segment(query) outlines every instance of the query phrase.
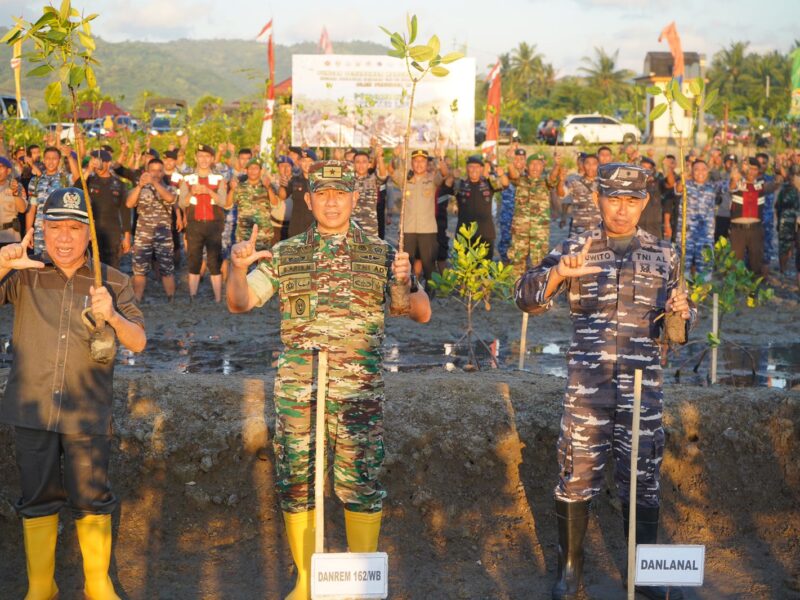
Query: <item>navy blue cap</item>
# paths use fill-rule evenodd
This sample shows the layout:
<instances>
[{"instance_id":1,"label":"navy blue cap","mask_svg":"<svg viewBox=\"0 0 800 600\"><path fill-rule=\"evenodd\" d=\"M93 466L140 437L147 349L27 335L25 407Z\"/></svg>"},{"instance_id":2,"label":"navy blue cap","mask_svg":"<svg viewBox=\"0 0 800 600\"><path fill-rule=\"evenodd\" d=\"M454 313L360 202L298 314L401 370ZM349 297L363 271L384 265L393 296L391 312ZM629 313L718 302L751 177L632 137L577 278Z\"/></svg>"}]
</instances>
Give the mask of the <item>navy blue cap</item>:
<instances>
[{"instance_id":1,"label":"navy blue cap","mask_svg":"<svg viewBox=\"0 0 800 600\"><path fill-rule=\"evenodd\" d=\"M12 164L10 160L6 157L4 156L0 156L0 165L5 166L5 167L10 169L12 168Z\"/></svg>"},{"instance_id":2,"label":"navy blue cap","mask_svg":"<svg viewBox=\"0 0 800 600\"><path fill-rule=\"evenodd\" d=\"M479 155L472 155L467 158L466 165L473 164L477 164L483 166L484 164L483 158Z\"/></svg>"},{"instance_id":3,"label":"navy blue cap","mask_svg":"<svg viewBox=\"0 0 800 600\"><path fill-rule=\"evenodd\" d=\"M164 155L165 157L170 159L177 160L179 155L178 150L167 150Z\"/></svg>"},{"instance_id":4,"label":"navy blue cap","mask_svg":"<svg viewBox=\"0 0 800 600\"><path fill-rule=\"evenodd\" d=\"M317 156L314 150L313 150L309 148L307 149L301 149L300 156L301 154L301 158L310 158L314 161L317 162L318 160Z\"/></svg>"},{"instance_id":5,"label":"navy blue cap","mask_svg":"<svg viewBox=\"0 0 800 600\"><path fill-rule=\"evenodd\" d=\"M516 148L514 152L514 155L517 156L526 156L526 150L523 148Z\"/></svg>"},{"instance_id":6,"label":"navy blue cap","mask_svg":"<svg viewBox=\"0 0 800 600\"><path fill-rule=\"evenodd\" d=\"M215 150L212 146L205 144L198 144L196 147L196 152L204 152L210 154L213 156L217 155Z\"/></svg>"},{"instance_id":7,"label":"navy blue cap","mask_svg":"<svg viewBox=\"0 0 800 600\"><path fill-rule=\"evenodd\" d=\"M276 164L280 165L281 164L288 164L294 167L294 163L293 161L289 156L285 155L279 155L276 160Z\"/></svg>"},{"instance_id":8,"label":"navy blue cap","mask_svg":"<svg viewBox=\"0 0 800 600\"><path fill-rule=\"evenodd\" d=\"M147 154L155 158L156 158L160 159L160 155L158 151L154 148L150 148L146 153Z\"/></svg>"},{"instance_id":9,"label":"navy blue cap","mask_svg":"<svg viewBox=\"0 0 800 600\"><path fill-rule=\"evenodd\" d=\"M599 192L601 196L612 197L632 197L642 199L647 197L646 185L650 170L637 165L626 163L611 163L599 166L598 173Z\"/></svg>"},{"instance_id":10,"label":"navy blue cap","mask_svg":"<svg viewBox=\"0 0 800 600\"><path fill-rule=\"evenodd\" d=\"M103 162L112 162L112 154L105 150L95 150L91 152L91 157L98 158Z\"/></svg>"},{"instance_id":11,"label":"navy blue cap","mask_svg":"<svg viewBox=\"0 0 800 600\"><path fill-rule=\"evenodd\" d=\"M43 209L43 218L50 221L75 220L88 225L89 221L87 207L84 195L82 189L72 187L58 189L54 191L48 196Z\"/></svg>"}]
</instances>

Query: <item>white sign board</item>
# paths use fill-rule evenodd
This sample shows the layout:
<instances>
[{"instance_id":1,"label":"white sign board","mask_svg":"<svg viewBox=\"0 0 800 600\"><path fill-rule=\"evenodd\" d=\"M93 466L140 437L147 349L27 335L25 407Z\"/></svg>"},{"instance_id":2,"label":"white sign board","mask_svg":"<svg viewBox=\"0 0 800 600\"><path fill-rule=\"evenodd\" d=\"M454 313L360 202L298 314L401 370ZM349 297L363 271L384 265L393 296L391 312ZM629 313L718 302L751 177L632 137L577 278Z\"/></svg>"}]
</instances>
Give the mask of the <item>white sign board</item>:
<instances>
[{"instance_id":1,"label":"white sign board","mask_svg":"<svg viewBox=\"0 0 800 600\"><path fill-rule=\"evenodd\" d=\"M402 141L407 123L411 84L404 61L384 55L294 55L292 65L292 144L329 147L368 147L373 136L385 147L394 146ZM451 73L442 79L429 74L416 86L410 145L414 148L432 148L438 138L444 146L474 147L474 129L476 66L475 58L463 58L446 66ZM457 110L451 110L456 100Z\"/></svg>"},{"instance_id":2,"label":"white sign board","mask_svg":"<svg viewBox=\"0 0 800 600\"><path fill-rule=\"evenodd\" d=\"M388 597L388 554L381 552L373 553L315 553L312 557L311 582L311 595L314 600L330 600L347 598L384 599Z\"/></svg>"},{"instance_id":3,"label":"white sign board","mask_svg":"<svg viewBox=\"0 0 800 600\"><path fill-rule=\"evenodd\" d=\"M704 577L704 567L705 545L651 545L643 544L637 545L636 558L636 571L635 584L643 586L702 586Z\"/></svg>"}]
</instances>

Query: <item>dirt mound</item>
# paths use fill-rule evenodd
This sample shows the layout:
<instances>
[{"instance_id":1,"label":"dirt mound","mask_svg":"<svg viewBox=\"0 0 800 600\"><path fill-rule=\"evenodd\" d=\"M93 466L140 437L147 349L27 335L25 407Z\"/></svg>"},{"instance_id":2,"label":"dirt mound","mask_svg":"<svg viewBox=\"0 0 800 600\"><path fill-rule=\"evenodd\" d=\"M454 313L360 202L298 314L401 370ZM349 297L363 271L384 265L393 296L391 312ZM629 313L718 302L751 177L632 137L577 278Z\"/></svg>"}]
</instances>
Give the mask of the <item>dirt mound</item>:
<instances>
[{"instance_id":1,"label":"dirt mound","mask_svg":"<svg viewBox=\"0 0 800 600\"><path fill-rule=\"evenodd\" d=\"M381 547L389 553L392 599L510 599L547 597L555 568L556 531L551 498L556 474L555 449L564 379L513 372L452 373L432 372L387 374L387 457L384 480L389 491ZM115 518L114 578L123 599L280 599L290 589L293 573L274 492L271 441L274 423L271 378L160 374L156 375L118 375L115 390L115 451L111 477L122 504ZM688 595L697 598L792 598L800 549L800 394L767 389L699 388L673 385L667 389L667 448L663 469L663 540L707 544L706 585ZM607 492L597 501L587 542L588 598L624 598L619 575L625 551L617 501ZM20 525L9 506L18 490L10 429L0 427L0 598L22 598L26 585ZM64 600L78 599L82 581L78 548L70 518L65 515L59 542L57 577ZM338 502L330 500L327 512L330 550L344 550L342 514Z\"/></svg>"}]
</instances>

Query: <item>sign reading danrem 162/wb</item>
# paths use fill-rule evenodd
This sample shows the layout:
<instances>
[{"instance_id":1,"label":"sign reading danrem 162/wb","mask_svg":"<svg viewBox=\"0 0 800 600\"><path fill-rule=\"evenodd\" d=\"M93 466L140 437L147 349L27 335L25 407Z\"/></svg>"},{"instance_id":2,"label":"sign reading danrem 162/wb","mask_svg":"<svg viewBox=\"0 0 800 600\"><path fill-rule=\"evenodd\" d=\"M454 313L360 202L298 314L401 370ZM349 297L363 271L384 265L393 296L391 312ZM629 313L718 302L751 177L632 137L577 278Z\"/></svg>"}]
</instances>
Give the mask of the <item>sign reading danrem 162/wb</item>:
<instances>
[{"instance_id":1,"label":"sign reading danrem 162/wb","mask_svg":"<svg viewBox=\"0 0 800 600\"><path fill-rule=\"evenodd\" d=\"M294 55L292 65L292 144L329 147L369 147L374 136L383 147L394 146L402 141L407 124L409 96L411 89L405 62L385 55ZM442 146L474 148L474 128L476 63L474 58L465 58L447 65L450 74L443 78L428 76L418 83L415 97L411 141L412 148L432 148L438 138Z\"/></svg>"},{"instance_id":2,"label":"sign reading danrem 162/wb","mask_svg":"<svg viewBox=\"0 0 800 600\"><path fill-rule=\"evenodd\" d=\"M314 600L331 600L348 598L371 599L385 599L388 595L388 555L383 552L369 553L315 553L312 557L311 595Z\"/></svg>"},{"instance_id":3,"label":"sign reading danrem 162/wb","mask_svg":"<svg viewBox=\"0 0 800 600\"><path fill-rule=\"evenodd\" d=\"M643 544L637 545L636 556L636 570L635 585L640 586L699 586L703 585L705 547L701 545L652 545Z\"/></svg>"}]
</instances>

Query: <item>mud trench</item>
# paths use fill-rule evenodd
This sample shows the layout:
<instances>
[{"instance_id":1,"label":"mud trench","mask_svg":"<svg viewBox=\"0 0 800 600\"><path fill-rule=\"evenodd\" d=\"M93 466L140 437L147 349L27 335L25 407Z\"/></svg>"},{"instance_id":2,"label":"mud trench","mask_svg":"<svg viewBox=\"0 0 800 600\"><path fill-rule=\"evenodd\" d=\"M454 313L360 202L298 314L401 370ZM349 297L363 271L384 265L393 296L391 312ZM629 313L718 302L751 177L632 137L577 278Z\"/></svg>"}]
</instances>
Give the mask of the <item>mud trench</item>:
<instances>
[{"instance_id":1,"label":"mud trench","mask_svg":"<svg viewBox=\"0 0 800 600\"><path fill-rule=\"evenodd\" d=\"M556 566L556 532L552 493L556 472L556 443L564 380L551 376L499 371L471 374L433 370L415 374L387 373L385 481L389 493L380 545L390 556L390 598L494 599L547 598ZM111 477L122 505L114 517L115 540L112 576L123 599L282 598L292 587L293 571L274 490L271 442L274 424L271 377L158 374L119 374L115 386L115 448ZM763 388L668 386L665 421L668 439L662 472L663 500L662 541L707 545L706 584L688 593L689 598L793 598L800 551L800 393ZM624 598L620 575L626 555L618 501L607 490L596 501L587 537L586 598ZM25 591L25 566L20 525L11 508L17 489L11 430L0 427L0 476L3 482L0 516L0 598L23 598ZM82 579L79 552L70 516L64 512L57 554L57 578L64 600L81 598ZM328 495L326 526L330 551L345 550L341 505Z\"/></svg>"}]
</instances>

